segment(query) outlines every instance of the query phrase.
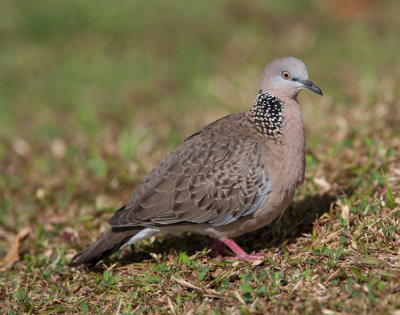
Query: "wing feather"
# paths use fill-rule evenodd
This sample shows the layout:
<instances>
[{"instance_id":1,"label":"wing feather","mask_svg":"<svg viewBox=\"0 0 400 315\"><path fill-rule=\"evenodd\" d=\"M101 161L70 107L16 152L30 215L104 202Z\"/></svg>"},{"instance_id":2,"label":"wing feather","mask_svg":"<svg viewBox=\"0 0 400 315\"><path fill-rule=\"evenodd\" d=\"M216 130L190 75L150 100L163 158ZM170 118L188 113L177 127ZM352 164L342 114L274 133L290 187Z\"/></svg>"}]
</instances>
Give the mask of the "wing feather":
<instances>
[{"instance_id":1,"label":"wing feather","mask_svg":"<svg viewBox=\"0 0 400 315\"><path fill-rule=\"evenodd\" d=\"M263 163L263 153L261 145L248 134L239 129L235 135L231 135L235 128L231 129L230 134L217 126L212 131L211 124L189 138L169 155L153 170L139 187L129 203L114 214L109 222L112 227L165 225L181 223L185 224L198 223L207 223L216 226L228 224L242 217L253 213L265 203L272 188ZM217 125L221 125L223 121L216 121ZM226 119L231 119L229 115Z\"/></svg>"}]
</instances>

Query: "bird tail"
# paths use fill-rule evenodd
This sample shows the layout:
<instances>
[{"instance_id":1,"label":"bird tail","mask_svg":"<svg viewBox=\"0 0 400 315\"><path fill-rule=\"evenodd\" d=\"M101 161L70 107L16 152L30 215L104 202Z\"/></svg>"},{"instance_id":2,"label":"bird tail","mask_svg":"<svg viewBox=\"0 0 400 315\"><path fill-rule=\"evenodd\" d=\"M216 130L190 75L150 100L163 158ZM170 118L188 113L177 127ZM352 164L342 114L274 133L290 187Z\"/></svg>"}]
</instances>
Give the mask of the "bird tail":
<instances>
[{"instance_id":1,"label":"bird tail","mask_svg":"<svg viewBox=\"0 0 400 315\"><path fill-rule=\"evenodd\" d=\"M81 265L87 265L88 267L92 267L105 258L116 252L133 236L142 230L141 228L110 228L106 233L89 247L86 249L80 252L73 257L69 266L73 267Z\"/></svg>"}]
</instances>

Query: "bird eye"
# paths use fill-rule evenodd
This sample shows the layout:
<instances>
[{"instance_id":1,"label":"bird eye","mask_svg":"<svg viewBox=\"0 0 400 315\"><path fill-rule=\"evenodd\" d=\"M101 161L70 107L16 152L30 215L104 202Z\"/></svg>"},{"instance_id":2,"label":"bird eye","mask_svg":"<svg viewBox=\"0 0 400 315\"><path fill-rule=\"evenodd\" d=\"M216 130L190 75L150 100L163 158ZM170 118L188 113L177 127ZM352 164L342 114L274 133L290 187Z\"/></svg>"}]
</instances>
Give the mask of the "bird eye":
<instances>
[{"instance_id":1,"label":"bird eye","mask_svg":"<svg viewBox=\"0 0 400 315\"><path fill-rule=\"evenodd\" d=\"M290 73L286 71L285 71L284 72L283 71L281 75L285 80L286 78L286 80L290 78Z\"/></svg>"}]
</instances>

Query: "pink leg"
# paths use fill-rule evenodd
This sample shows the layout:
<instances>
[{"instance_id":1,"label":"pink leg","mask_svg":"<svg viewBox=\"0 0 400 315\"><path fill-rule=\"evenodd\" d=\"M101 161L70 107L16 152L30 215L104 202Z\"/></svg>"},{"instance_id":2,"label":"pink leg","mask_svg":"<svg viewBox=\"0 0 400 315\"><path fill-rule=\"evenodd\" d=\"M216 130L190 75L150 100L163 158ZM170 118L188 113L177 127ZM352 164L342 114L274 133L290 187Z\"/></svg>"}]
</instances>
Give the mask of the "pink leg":
<instances>
[{"instance_id":1,"label":"pink leg","mask_svg":"<svg viewBox=\"0 0 400 315\"><path fill-rule=\"evenodd\" d=\"M226 248L223 243L219 240L218 239L214 239L214 243L210 246L210 248L216 250L219 255L226 254L227 254L227 252Z\"/></svg>"},{"instance_id":2,"label":"pink leg","mask_svg":"<svg viewBox=\"0 0 400 315\"><path fill-rule=\"evenodd\" d=\"M224 245L220 240L216 239L214 239L214 243L210 246L210 249L216 250L217 254L217 256L218 260L222 260L222 255L226 255L228 253L225 246Z\"/></svg>"},{"instance_id":3,"label":"pink leg","mask_svg":"<svg viewBox=\"0 0 400 315\"><path fill-rule=\"evenodd\" d=\"M241 259L246 261L249 262L259 259L263 259L265 254L261 253L253 255L251 255L247 254L236 242L229 238L225 238L227 239L218 239L226 245L236 254L236 256L229 260Z\"/></svg>"}]
</instances>

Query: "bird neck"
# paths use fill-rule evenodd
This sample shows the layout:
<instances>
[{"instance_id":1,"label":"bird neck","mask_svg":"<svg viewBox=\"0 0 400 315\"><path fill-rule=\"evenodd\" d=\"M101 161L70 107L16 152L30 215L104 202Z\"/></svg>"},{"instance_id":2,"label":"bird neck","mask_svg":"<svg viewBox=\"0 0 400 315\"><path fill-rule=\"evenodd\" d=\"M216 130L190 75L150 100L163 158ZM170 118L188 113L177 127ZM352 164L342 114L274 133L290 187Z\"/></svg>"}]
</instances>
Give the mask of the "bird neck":
<instances>
[{"instance_id":1,"label":"bird neck","mask_svg":"<svg viewBox=\"0 0 400 315\"><path fill-rule=\"evenodd\" d=\"M267 91L260 90L254 104L253 108L249 112L249 119L255 126L258 131L263 134L278 141L281 136L281 130L285 123L285 120L283 114L283 108L285 107L285 103L271 93Z\"/></svg>"}]
</instances>

